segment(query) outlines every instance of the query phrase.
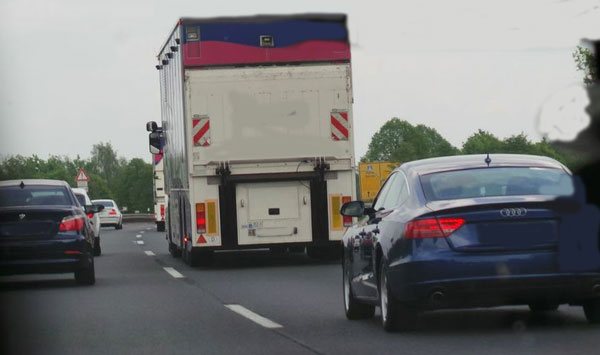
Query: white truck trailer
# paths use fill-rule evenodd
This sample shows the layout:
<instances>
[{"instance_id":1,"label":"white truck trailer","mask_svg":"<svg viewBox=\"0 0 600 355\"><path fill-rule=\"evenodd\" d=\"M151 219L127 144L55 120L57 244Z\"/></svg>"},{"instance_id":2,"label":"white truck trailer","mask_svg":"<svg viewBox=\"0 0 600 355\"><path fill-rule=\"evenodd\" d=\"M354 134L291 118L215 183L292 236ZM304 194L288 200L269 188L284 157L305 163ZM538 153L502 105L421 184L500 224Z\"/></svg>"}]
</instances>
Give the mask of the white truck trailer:
<instances>
[{"instance_id":1,"label":"white truck trailer","mask_svg":"<svg viewBox=\"0 0 600 355\"><path fill-rule=\"evenodd\" d=\"M162 152L154 155L153 173L154 179L153 185L154 189L153 197L154 195L154 215L156 226L157 231L161 232L165 230L165 203L164 166L162 158L163 156Z\"/></svg>"},{"instance_id":2,"label":"white truck trailer","mask_svg":"<svg viewBox=\"0 0 600 355\"><path fill-rule=\"evenodd\" d=\"M157 56L160 76L162 123L148 122L151 152L157 153L164 138L164 169L166 201L166 236L171 254L182 258L191 265L210 263L214 251L259 248L306 248L309 255L330 255L340 251L344 230L353 220L340 216L339 209L344 202L355 199L355 170L350 49L345 15L307 15L264 16L203 19L181 18Z\"/></svg>"}]
</instances>

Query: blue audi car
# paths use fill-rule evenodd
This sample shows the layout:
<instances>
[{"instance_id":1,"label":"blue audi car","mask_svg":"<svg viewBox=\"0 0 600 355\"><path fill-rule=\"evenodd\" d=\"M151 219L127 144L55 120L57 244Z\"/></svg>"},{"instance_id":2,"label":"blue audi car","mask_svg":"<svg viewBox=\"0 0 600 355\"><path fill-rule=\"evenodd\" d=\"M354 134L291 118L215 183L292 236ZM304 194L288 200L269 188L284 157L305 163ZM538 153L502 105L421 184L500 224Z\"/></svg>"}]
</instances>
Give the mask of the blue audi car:
<instances>
[{"instance_id":1,"label":"blue audi car","mask_svg":"<svg viewBox=\"0 0 600 355\"><path fill-rule=\"evenodd\" d=\"M538 156L496 154L459 156L428 159L403 164L390 175L369 208L361 201L353 201L342 205L341 215L355 217L356 223L346 231L343 241L343 291L346 316L350 319L373 318L376 307L380 307L383 327L387 331L413 328L420 312L438 309L511 305L527 305L535 312L556 310L560 304L582 305L589 323L600 323L600 286L599 213L597 208L586 204L581 189L567 168L553 159Z\"/></svg>"}]
</instances>

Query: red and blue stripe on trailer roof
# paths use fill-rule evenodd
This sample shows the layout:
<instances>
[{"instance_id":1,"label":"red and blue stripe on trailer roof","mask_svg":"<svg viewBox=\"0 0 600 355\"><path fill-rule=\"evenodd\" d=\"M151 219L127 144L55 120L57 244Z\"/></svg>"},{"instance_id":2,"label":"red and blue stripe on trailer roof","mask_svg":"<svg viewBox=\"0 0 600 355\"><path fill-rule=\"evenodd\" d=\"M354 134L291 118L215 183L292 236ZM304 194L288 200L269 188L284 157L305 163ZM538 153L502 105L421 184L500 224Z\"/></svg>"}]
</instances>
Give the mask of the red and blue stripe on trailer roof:
<instances>
[{"instance_id":1,"label":"red and blue stripe on trailer roof","mask_svg":"<svg viewBox=\"0 0 600 355\"><path fill-rule=\"evenodd\" d=\"M194 23L191 19L182 23L182 39L184 59L184 66L213 66L239 64L297 62L350 61L350 48L347 29L344 16L343 21L336 20L328 21L321 19L316 20L304 19L278 19L267 21L238 21L232 20L220 22L199 21ZM270 37L262 41L261 37Z\"/></svg>"}]
</instances>

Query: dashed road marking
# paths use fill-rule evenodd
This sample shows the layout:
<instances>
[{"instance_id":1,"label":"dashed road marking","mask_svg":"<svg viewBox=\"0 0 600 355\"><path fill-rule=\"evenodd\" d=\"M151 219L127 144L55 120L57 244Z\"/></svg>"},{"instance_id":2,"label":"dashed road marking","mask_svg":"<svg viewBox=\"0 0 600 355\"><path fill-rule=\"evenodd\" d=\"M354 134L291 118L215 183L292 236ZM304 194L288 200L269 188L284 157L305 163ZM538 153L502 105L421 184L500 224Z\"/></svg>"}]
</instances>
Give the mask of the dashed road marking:
<instances>
[{"instance_id":1,"label":"dashed road marking","mask_svg":"<svg viewBox=\"0 0 600 355\"><path fill-rule=\"evenodd\" d=\"M136 244L140 245L144 245L144 241L140 240L136 242L138 243Z\"/></svg>"},{"instance_id":2,"label":"dashed road marking","mask_svg":"<svg viewBox=\"0 0 600 355\"><path fill-rule=\"evenodd\" d=\"M141 234L145 233L145 231L141 230L143 231L138 232Z\"/></svg>"},{"instance_id":3,"label":"dashed road marking","mask_svg":"<svg viewBox=\"0 0 600 355\"><path fill-rule=\"evenodd\" d=\"M143 236L141 234L137 234L136 237L136 238L140 238Z\"/></svg>"},{"instance_id":4,"label":"dashed road marking","mask_svg":"<svg viewBox=\"0 0 600 355\"><path fill-rule=\"evenodd\" d=\"M144 251L146 255L151 256L155 256L155 254L151 251Z\"/></svg>"},{"instance_id":5,"label":"dashed road marking","mask_svg":"<svg viewBox=\"0 0 600 355\"><path fill-rule=\"evenodd\" d=\"M163 267L163 269L173 277L176 278L184 278L185 276L178 272L178 271L171 267Z\"/></svg>"},{"instance_id":6,"label":"dashed road marking","mask_svg":"<svg viewBox=\"0 0 600 355\"><path fill-rule=\"evenodd\" d=\"M250 310L240 305L236 304L229 304L225 306L234 312L266 328L272 329L275 328L282 328L282 325L272 321L271 320L253 312Z\"/></svg>"},{"instance_id":7,"label":"dashed road marking","mask_svg":"<svg viewBox=\"0 0 600 355\"><path fill-rule=\"evenodd\" d=\"M151 230L151 227L147 227L146 230Z\"/></svg>"}]
</instances>

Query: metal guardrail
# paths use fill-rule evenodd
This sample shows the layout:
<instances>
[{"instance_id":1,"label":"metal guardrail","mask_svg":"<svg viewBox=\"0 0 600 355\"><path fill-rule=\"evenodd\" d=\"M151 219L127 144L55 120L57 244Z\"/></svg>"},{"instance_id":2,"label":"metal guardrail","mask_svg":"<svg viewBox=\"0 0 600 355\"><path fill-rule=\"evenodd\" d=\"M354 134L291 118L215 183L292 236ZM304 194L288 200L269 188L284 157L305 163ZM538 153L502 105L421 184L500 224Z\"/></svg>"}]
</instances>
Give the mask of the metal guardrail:
<instances>
[{"instance_id":1,"label":"metal guardrail","mask_svg":"<svg viewBox=\"0 0 600 355\"><path fill-rule=\"evenodd\" d=\"M155 221L154 216L154 214L143 214L139 213L141 214L123 214L123 223L140 222L153 222Z\"/></svg>"}]
</instances>

